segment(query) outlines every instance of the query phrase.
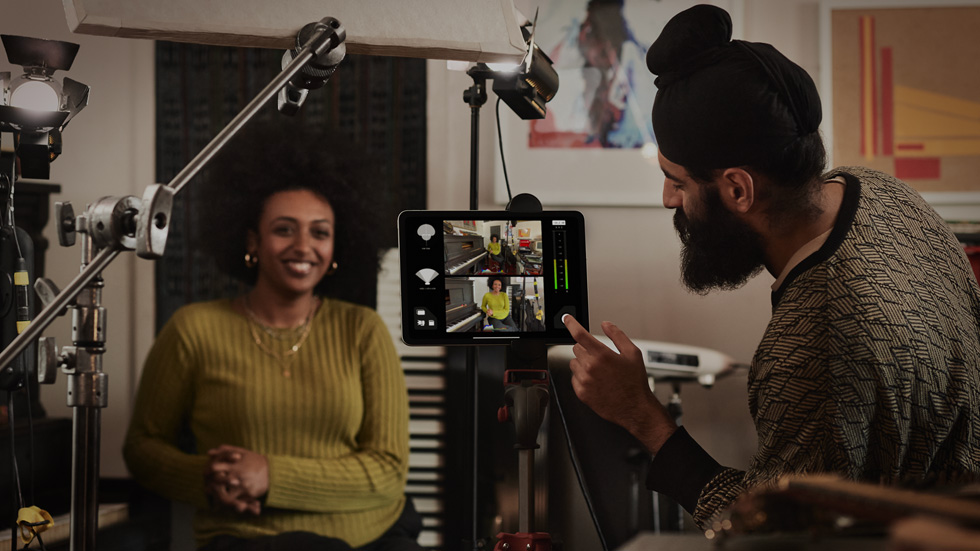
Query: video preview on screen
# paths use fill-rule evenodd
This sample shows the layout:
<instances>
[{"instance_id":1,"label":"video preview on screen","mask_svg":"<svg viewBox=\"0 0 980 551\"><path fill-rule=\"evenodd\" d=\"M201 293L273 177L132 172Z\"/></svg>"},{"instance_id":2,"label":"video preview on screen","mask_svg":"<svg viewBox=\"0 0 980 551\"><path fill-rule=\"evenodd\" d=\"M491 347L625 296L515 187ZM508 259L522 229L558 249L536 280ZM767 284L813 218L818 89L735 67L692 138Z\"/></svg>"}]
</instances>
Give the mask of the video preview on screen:
<instances>
[{"instance_id":1,"label":"video preview on screen","mask_svg":"<svg viewBox=\"0 0 980 551\"><path fill-rule=\"evenodd\" d=\"M474 217L475 213L410 211L400 216L400 242L403 272L403 306L406 342L419 339L450 344L455 342L526 337L557 341L569 336L560 319L562 313L579 314L585 312L584 248L581 215L577 213L554 213L519 216L513 219ZM451 214L472 216L442 218Z\"/></svg>"}]
</instances>

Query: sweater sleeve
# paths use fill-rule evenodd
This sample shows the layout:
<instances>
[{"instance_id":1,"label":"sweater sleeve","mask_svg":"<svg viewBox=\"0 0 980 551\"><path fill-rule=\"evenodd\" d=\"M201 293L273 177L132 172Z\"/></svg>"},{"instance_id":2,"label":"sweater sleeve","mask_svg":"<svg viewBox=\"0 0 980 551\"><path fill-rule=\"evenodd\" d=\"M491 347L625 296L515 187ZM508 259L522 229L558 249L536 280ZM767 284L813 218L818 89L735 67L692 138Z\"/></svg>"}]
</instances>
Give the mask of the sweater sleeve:
<instances>
[{"instance_id":1,"label":"sweater sleeve","mask_svg":"<svg viewBox=\"0 0 980 551\"><path fill-rule=\"evenodd\" d=\"M669 496L690 512L699 526L703 526L718 511L730 504L744 489L742 482L744 472L722 467L689 435L684 427L679 427L664 444L651 463L646 482L648 488Z\"/></svg>"},{"instance_id":2,"label":"sweater sleeve","mask_svg":"<svg viewBox=\"0 0 980 551\"><path fill-rule=\"evenodd\" d=\"M747 472L719 466L682 428L675 432L653 460L647 482L650 489L663 492L676 500L690 512L699 526L703 527L719 513L731 506L737 497L749 488L772 483L785 473L815 472L834 472L857 478L851 466L864 464L857 459L848 459L834 440L846 441L840 428L848 423L857 424L868 415L855 411L844 417L836 413L835 397L840 396L847 402L861 402L850 379L859 375L840 368L836 377L828 377L835 363L822 357L807 362L795 363L786 361L756 362L756 377L750 385L750 396L760 395L758 400L751 400L753 417L758 435L758 447ZM847 449L862 450L866 448L866 443L858 437ZM869 394L862 402L873 404L874 398Z\"/></svg>"},{"instance_id":3,"label":"sweater sleeve","mask_svg":"<svg viewBox=\"0 0 980 551\"><path fill-rule=\"evenodd\" d=\"M179 433L187 419L193 400L193 364L187 343L180 333L177 314L164 328L155 340L144 366L132 416L124 444L124 458L128 468L136 480L152 491L170 499L188 502L200 507L208 505L204 489L203 475L207 462L207 456L184 453L176 445Z\"/></svg>"},{"instance_id":4,"label":"sweater sleeve","mask_svg":"<svg viewBox=\"0 0 980 551\"><path fill-rule=\"evenodd\" d=\"M357 449L351 453L337 458L316 458L276 455L269 455L270 486L266 499L266 506L299 510L325 512L354 511L383 506L401 498L405 488L408 466L408 406L404 377L390 336L380 317L371 310L362 320L357 346L361 362L364 415L357 439Z\"/></svg>"},{"instance_id":5,"label":"sweater sleeve","mask_svg":"<svg viewBox=\"0 0 980 551\"><path fill-rule=\"evenodd\" d=\"M847 472L843 464L834 460L836 447L826 433L833 425L828 418L828 392L820 387L805 393L791 392L812 365L793 365L788 362L782 362L768 369L755 365L763 380L754 384L768 389L763 398L756 402L752 412L758 435L758 448L747 471L722 467L681 428L672 435L652 461L647 481L648 488L665 493L689 511L699 526L704 527L719 513L731 506L737 497L751 487L774 482L781 474L793 472Z\"/></svg>"}]
</instances>

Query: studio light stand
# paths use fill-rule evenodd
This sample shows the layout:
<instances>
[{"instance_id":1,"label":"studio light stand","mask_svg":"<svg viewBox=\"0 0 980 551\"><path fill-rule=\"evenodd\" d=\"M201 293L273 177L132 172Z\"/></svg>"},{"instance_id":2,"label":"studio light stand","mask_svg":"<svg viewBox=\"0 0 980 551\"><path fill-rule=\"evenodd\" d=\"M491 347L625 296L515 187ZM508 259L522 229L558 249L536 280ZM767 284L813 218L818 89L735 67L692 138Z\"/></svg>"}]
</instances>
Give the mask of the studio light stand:
<instances>
[{"instance_id":1,"label":"studio light stand","mask_svg":"<svg viewBox=\"0 0 980 551\"><path fill-rule=\"evenodd\" d=\"M99 454L101 433L101 409L107 406L108 390L107 376L102 370L102 357L105 352L106 309L100 305L104 282L100 274L122 251L133 250L142 258L157 259L163 255L169 228L173 198L230 140L269 100L286 90L279 100L280 110L288 113L303 100L295 90L321 87L339 62L335 52L343 53L346 32L338 20L328 17L306 25L297 36L297 49L284 56L282 71L193 159L167 185L155 184L147 187L141 199L133 196L103 198L89 205L84 213L76 217L69 202L56 205L59 242L66 246L74 243L77 234L81 234L81 272L60 292L49 280L39 280L36 290L45 306L33 322L0 353L0 367L9 365L59 316L72 309L72 346L66 346L59 352L53 338L41 338L38 356L38 377L42 383L53 383L59 368L68 375L67 402L73 408L72 473L70 547L72 551L95 551L98 509Z\"/></svg>"},{"instance_id":2,"label":"studio light stand","mask_svg":"<svg viewBox=\"0 0 980 551\"><path fill-rule=\"evenodd\" d=\"M2 293L0 320L0 347L11 343L30 326L35 310L35 298L29 287L35 278L35 259L33 239L15 223L15 191L19 177L47 179L50 173L50 164L61 152L61 133L72 118L87 105L90 87L66 77L61 83L53 77L56 71L70 69L79 48L78 44L10 35L0 35L8 60L23 67L23 74L11 79L11 72L0 72L0 145L4 146L0 152L0 213L0 281L7 284ZM33 410L31 402L38 397L35 349L26 349L0 364L0 389L6 393L8 408L7 422L11 430L13 491L11 513L24 510L26 503L21 489L19 471L16 467L15 424L21 405L26 406L28 433L33 441ZM28 496L34 496L33 464L28 469L31 484ZM22 390L25 398L19 405L16 394ZM11 540L16 542L16 527L11 526ZM12 138L11 147L5 143L8 137Z\"/></svg>"},{"instance_id":3,"label":"studio light stand","mask_svg":"<svg viewBox=\"0 0 980 551\"><path fill-rule=\"evenodd\" d=\"M535 43L534 38L537 16L536 13L529 32L525 26L521 29L528 46L528 50L521 64L515 67L503 68L479 62L467 70L467 74L473 79L473 85L464 91L463 100L471 109L470 191L470 210L478 210L479 131L480 109L487 101L487 80L493 80L493 90L522 120L543 119L546 115L546 103L553 99L558 90L560 80L551 60Z\"/></svg>"},{"instance_id":4,"label":"studio light stand","mask_svg":"<svg viewBox=\"0 0 980 551\"><path fill-rule=\"evenodd\" d=\"M509 367L517 363L524 364L533 360L534 368L524 370L508 370L505 375L505 406L499 410L498 419L502 422L514 420L518 441L515 446L519 451L519 533L499 533L495 551L548 551L552 548L549 534L532 532L534 508L533 450L537 448L536 437L541 425L548 400L548 384L545 345L539 343L533 351L518 343L508 345L507 362ZM474 84L463 92L463 100L471 109L470 188L470 210L479 210L479 132L480 110L487 100L487 82L493 79L493 91L522 119L543 119L546 114L545 104L557 94L559 80L551 59L539 49L534 41L537 13L529 31L521 27L529 49L519 67L506 70L493 69L489 64L478 63L467 71ZM478 532L478 465L479 403L478 347L472 346L467 348L466 363L467 397L471 402L472 449L471 476L471 544L474 551L483 548ZM532 195L521 194L512 199L506 209L518 212L539 212L542 204Z\"/></svg>"}]
</instances>

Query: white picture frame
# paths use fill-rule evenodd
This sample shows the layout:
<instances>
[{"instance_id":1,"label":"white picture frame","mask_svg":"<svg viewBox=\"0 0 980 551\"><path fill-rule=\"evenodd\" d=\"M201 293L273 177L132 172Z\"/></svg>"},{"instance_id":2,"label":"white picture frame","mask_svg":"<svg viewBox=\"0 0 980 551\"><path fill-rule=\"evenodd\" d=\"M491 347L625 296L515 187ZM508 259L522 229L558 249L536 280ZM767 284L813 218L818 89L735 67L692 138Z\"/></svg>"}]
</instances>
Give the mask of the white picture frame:
<instances>
[{"instance_id":1,"label":"white picture frame","mask_svg":"<svg viewBox=\"0 0 980 551\"><path fill-rule=\"evenodd\" d=\"M835 129L835 104L834 100L835 84L834 50L835 40L833 24L835 10L880 10L887 9L980 7L980 0L821 0L819 7L820 73L820 90L824 115L822 130L832 167L842 164L856 164L835 153L835 148L844 130L839 128ZM908 183L919 190L922 196L946 218L953 220L980 220L980 174L975 183L965 184L978 190L931 191L925 186L918 187L914 180L905 179ZM897 176L903 178L897 171L884 170ZM980 91L974 101L980 106ZM916 33L905 33L911 37ZM980 40L977 46L980 51Z\"/></svg>"},{"instance_id":2,"label":"white picture frame","mask_svg":"<svg viewBox=\"0 0 980 551\"><path fill-rule=\"evenodd\" d=\"M655 145L627 149L566 147L554 148L528 147L530 122L520 119L503 104L500 109L500 122L504 161L513 194L525 192L537 196L548 208L559 206L662 206L663 177L658 164ZM629 23L632 3L645 9L645 30L633 32L649 47L659 34L663 25L675 14L701 2L694 0L625 0L624 13ZM743 0L718 0L709 2L727 10L733 16L733 38L742 38ZM499 150L495 147L494 201L506 205L508 196ZM587 0L549 0L565 5L578 1L584 14ZM652 105L652 97L647 105L642 107L648 122ZM643 67L644 76L652 80L656 78ZM542 13L549 3L542 2ZM559 95L563 92L559 83Z\"/></svg>"}]
</instances>

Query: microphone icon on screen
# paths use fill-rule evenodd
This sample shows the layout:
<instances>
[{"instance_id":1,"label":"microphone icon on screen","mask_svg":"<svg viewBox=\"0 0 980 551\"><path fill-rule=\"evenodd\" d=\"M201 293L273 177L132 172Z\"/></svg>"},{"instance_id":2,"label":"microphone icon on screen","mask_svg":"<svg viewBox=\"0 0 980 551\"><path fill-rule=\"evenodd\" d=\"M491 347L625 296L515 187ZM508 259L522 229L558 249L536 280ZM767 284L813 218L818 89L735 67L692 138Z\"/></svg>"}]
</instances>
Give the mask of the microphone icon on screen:
<instances>
[{"instance_id":1,"label":"microphone icon on screen","mask_svg":"<svg viewBox=\"0 0 980 551\"><path fill-rule=\"evenodd\" d=\"M418 228L417 233L424 241L428 242L431 237L435 235L435 229L431 225L427 224L423 224Z\"/></svg>"},{"instance_id":2,"label":"microphone icon on screen","mask_svg":"<svg viewBox=\"0 0 980 551\"><path fill-rule=\"evenodd\" d=\"M416 276L420 278L428 286L433 279L439 274L437 271L430 268L423 268L416 273Z\"/></svg>"}]
</instances>

